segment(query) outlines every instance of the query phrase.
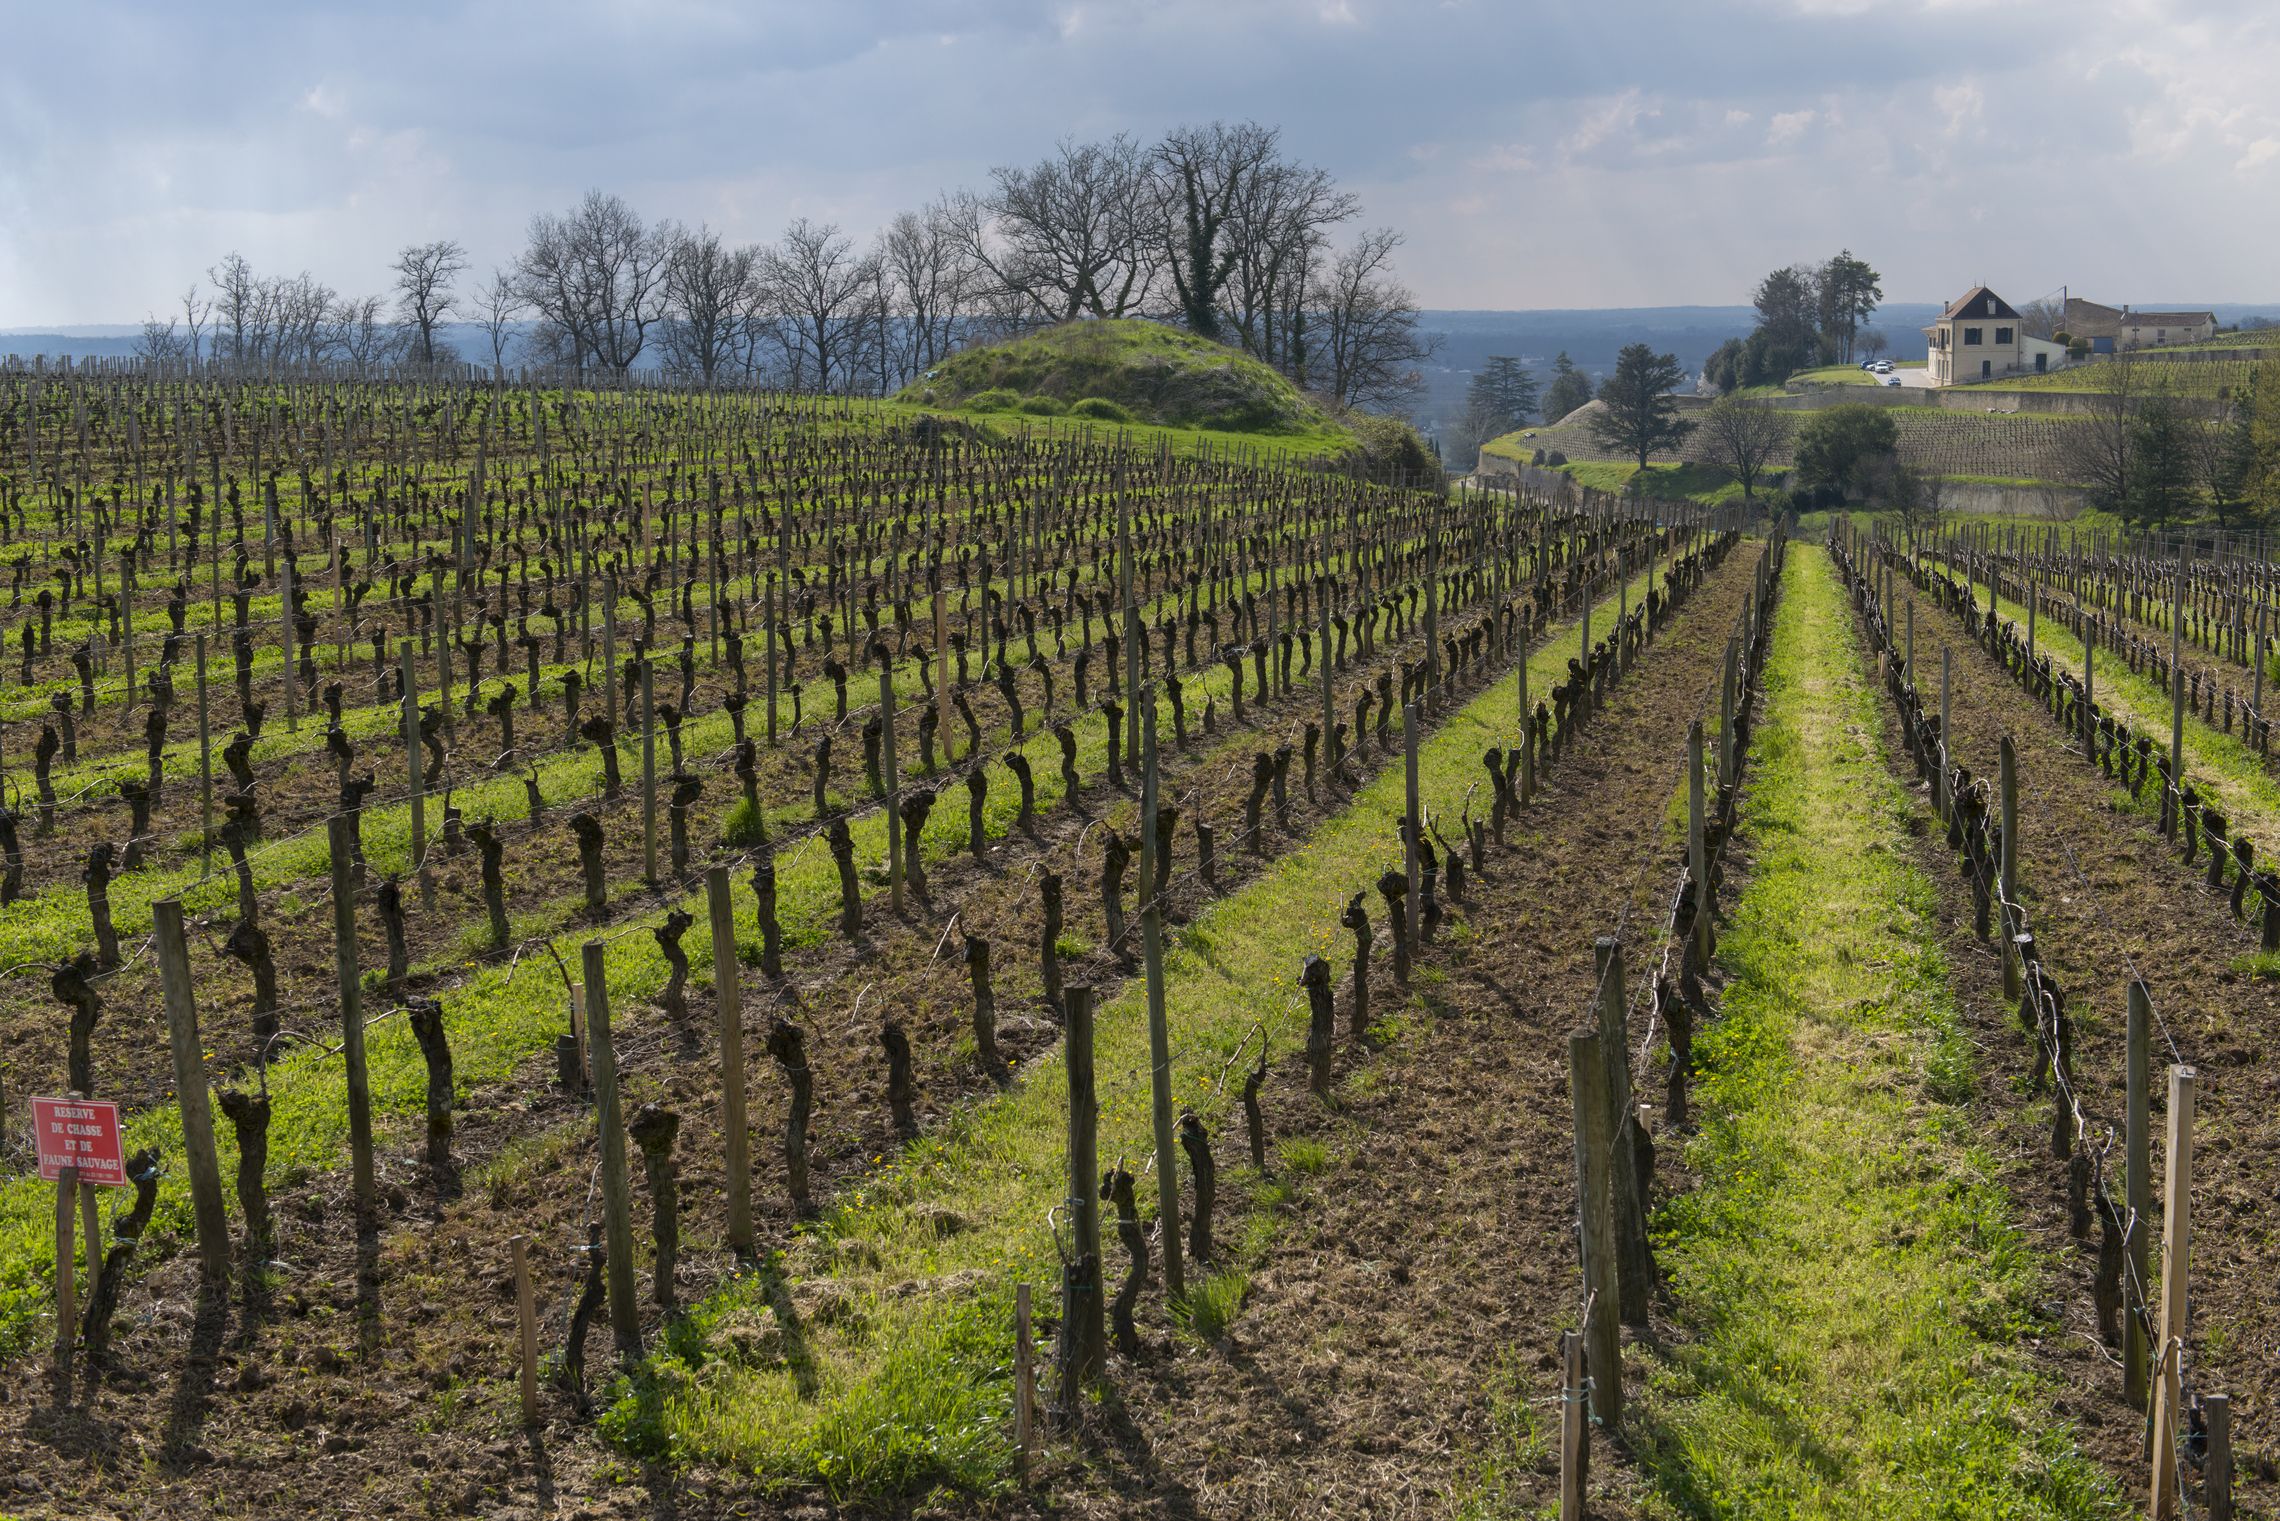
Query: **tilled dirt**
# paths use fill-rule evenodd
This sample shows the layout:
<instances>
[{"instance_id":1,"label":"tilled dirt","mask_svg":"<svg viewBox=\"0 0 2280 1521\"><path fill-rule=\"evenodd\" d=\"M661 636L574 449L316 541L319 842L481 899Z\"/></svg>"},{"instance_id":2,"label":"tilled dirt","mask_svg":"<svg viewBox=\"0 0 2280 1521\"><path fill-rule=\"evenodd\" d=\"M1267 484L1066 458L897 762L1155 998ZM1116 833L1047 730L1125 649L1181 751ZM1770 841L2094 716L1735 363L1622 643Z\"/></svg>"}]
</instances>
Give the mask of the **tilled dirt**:
<instances>
[{"instance_id":1,"label":"tilled dirt","mask_svg":"<svg viewBox=\"0 0 2280 1521\"><path fill-rule=\"evenodd\" d=\"M1739 548L1689 602L1597 717L1588 740L1554 773L1518 834L1423 961L1411 988L1421 1006L1389 1049L1358 1058L1329 1108L1312 1103L1294 1079L1268 1121L1277 1138L1312 1137L1330 1148L1331 1166L1302 1178L1251 1274L1247 1302L1227 1336L1207 1350L1157 1331L1137 1365L1114 1361L1115 1394L1083 1467L1064 1467L1047 1480L1053 1512L1106 1517L1418 1517L1456 1514L1482 1454L1499 1444L1499 1406L1525 1399L1541 1431L1556 1428L1556 1327L1573 1322L1580 1294L1573 1239L1574 1177L1565 1034L1589 1020L1594 937L1622 925L1635 958L1659 948L1659 915L1679 863L1664 832L1667 803L1682 779L1686 725L1714 700L1718 668L1760 546ZM1534 1473L1506 1474L1508 1503L1523 1510L1557 1498L1556 1449L1546 1444Z\"/></svg>"},{"instance_id":2,"label":"tilled dirt","mask_svg":"<svg viewBox=\"0 0 2280 1521\"><path fill-rule=\"evenodd\" d=\"M2001 736L2011 734L2018 749L2020 886L2043 961L2064 988L2077 1042L2077 1077L2091 1111L2120 1130L2124 1111L2126 991L2133 970L2148 983L2155 1009L2154 1170L2158 1211L2166 1064L2180 1060L2198 1069L2188 1392L2231 1395L2239 1504L2250 1514L2280 1501L2272 1464L2280 1449L2280 1313L2271 1288L2280 1272L2280 1120L2280 986L2233 971L2233 960L2257 948L2254 930L2231 916L2225 892L2204 885L2201 868L2188 868L2120 790L2069 748L2065 734L1962 629L1919 597L1918 660L1936 684L1940 645L1954 645L1951 748L1956 762L1992 778ZM1971 892L1919 785L1920 862L1941 887L1948 949L1981 1058L1980 1135L2001 1157L2022 1221L2055 1266L2049 1286L2053 1329L2036 1346L2081 1446L2112 1468L2126 1494L2142 1490L2142 1416L2123 1403L2119 1352L2100 1343L2090 1292L2096 1244L2069 1236L2065 1165L2049 1154L2050 1099L2025 1092L2032 1045L2003 996L1995 947L1973 937ZM1897 720L1885 703L1888 753L1902 758ZM2119 1140L2107 1174L2120 1187Z\"/></svg>"},{"instance_id":3,"label":"tilled dirt","mask_svg":"<svg viewBox=\"0 0 2280 1521\"><path fill-rule=\"evenodd\" d=\"M401 1135L383 1160L396 1225L381 1248L381 1350L371 1361L357 1356L361 1320L342 1180L275 1180L287 1266L273 1295L234 1318L205 1369L181 1364L192 1337L190 1264L178 1258L129 1291L118 1343L123 1373L59 1397L47 1388L0 1417L0 1468L19 1471L63 1513L163 1514L189 1497L228 1493L233 1514L293 1514L353 1493L370 1513L550 1510L550 1494L593 1496L596 1513L649 1508L648 1496L604 1478L613 1458L550 1390L547 1433L526 1444L512 1432L513 1314L505 1235L532 1235L543 1346L558 1346L579 1262L562 1251L590 1212L594 1160L580 1105L555 1093L536 1059L510 1083L471 1095L460 1117L459 1158L481 1181L464 1197L442 1196L413 1162L416 1136ZM1038 838L1001 841L982 864L964 858L930 867L932 898L899 922L873 902L865 936L802 950L780 986L746 975L746 1021L761 1251L785 1245L795 1225L776 1170L780 1084L758 1038L772 1009L806 1024L817 1102L810 1154L815 1196L825 1198L898 1144L889 1123L877 1019L889 1011L905 1025L917 1062L919 1123L929 1128L986 1081L961 1043L971 1005L967 973L946 921L993 940L1003 1048L1017 1060L1059 1038L1039 1013L1034 868L1051 860L1066 874L1068 933L1093 948L1067 962L1067 977L1111 988L1126 973L1107 949L1096 888L1098 849L1074 850L1087 817L1065 807L1041 814ZM654 1097L682 1114L683 1302L693 1301L723 1271L717 1090L704 967L691 975L692 1024L678 1028L647 1009L617 1011L627 1107ZM1274 828L1264 857L1248 856L1236 837L1251 751L1314 709L1304 690L1271 706L1274 726L1230 732L1167 761L1166 796L1184 807L1174 918L1204 902L1192 870L1194 808L1219 822L1222 887L1265 865L1343 801L1328 788L1310 804L1293 767L1290 828ZM734 1508L737 1486L683 1475L656 1481L686 1515ZM1085 796L1087 813L1115 806L1129 834L1129 802L1103 787ZM120 1484L121 1462L150 1481ZM1371 770L1391 762L1373 742ZM635 1226L646 1241L646 1203Z\"/></svg>"}]
</instances>

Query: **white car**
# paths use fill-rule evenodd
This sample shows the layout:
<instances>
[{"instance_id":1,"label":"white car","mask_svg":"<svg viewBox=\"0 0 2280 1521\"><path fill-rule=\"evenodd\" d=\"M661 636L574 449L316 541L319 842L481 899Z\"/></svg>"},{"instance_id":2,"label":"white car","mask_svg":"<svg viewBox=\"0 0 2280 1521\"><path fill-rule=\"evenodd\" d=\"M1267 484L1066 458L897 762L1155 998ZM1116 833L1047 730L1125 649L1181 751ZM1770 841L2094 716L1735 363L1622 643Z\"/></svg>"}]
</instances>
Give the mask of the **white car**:
<instances>
[{"instance_id":1,"label":"white car","mask_svg":"<svg viewBox=\"0 0 2280 1521\"><path fill-rule=\"evenodd\" d=\"M1898 376L1886 373L1882 382L1886 387L1898 387L1903 383Z\"/></svg>"},{"instance_id":2,"label":"white car","mask_svg":"<svg viewBox=\"0 0 2280 1521\"><path fill-rule=\"evenodd\" d=\"M1875 373L1887 375L1891 373L1893 366L1889 360L1879 360L1874 363L1873 369Z\"/></svg>"}]
</instances>

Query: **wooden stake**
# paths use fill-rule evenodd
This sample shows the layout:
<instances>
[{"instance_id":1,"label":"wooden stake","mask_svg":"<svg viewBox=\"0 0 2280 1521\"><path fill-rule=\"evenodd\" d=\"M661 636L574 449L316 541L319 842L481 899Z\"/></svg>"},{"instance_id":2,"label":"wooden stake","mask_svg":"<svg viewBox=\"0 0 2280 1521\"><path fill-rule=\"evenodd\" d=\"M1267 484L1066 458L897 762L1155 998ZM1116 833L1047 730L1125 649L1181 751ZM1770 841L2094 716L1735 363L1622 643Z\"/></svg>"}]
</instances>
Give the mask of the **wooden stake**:
<instances>
[{"instance_id":1,"label":"wooden stake","mask_svg":"<svg viewBox=\"0 0 2280 1521\"><path fill-rule=\"evenodd\" d=\"M1703 750L1704 740L1702 722L1698 718L1690 724L1688 738L1688 794L1689 866L1695 909L1693 935L1699 961L1706 969L1714 948L1712 921L1714 902L1710 889L1706 844Z\"/></svg>"},{"instance_id":2,"label":"wooden stake","mask_svg":"<svg viewBox=\"0 0 2280 1521\"><path fill-rule=\"evenodd\" d=\"M1176 1300L1184 1294L1180 1187L1174 1127L1173 1081L1163 969L1161 912L1154 888L1156 877L1156 834L1160 800L1155 728L1155 691L1152 683L1135 697L1142 712L1142 787L1140 877L1143 958L1150 1040L1152 1125L1156 1156L1167 1294Z\"/></svg>"},{"instance_id":3,"label":"wooden stake","mask_svg":"<svg viewBox=\"0 0 2280 1521\"><path fill-rule=\"evenodd\" d=\"M1026 1281L1015 1285L1015 1375L1016 1389L1015 1422L1016 1459L1018 1470L1025 1478L1033 1465L1035 1450L1036 1381L1032 1324L1031 1287Z\"/></svg>"},{"instance_id":4,"label":"wooden stake","mask_svg":"<svg viewBox=\"0 0 2280 1521\"><path fill-rule=\"evenodd\" d=\"M642 715L641 758L642 768L644 881L653 885L658 881L657 858L657 803L654 687L652 659L645 653L640 660Z\"/></svg>"},{"instance_id":5,"label":"wooden stake","mask_svg":"<svg viewBox=\"0 0 2280 1521\"><path fill-rule=\"evenodd\" d=\"M1569 1036L1570 1072L1579 1203L1581 1259L1586 1292L1598 1311L1586 1319L1587 1361L1591 1382L1591 1409L1610 1431L1620 1427L1622 1392L1618 1314L1620 1291L1616 1235L1610 1196L1611 1141L1600 1034L1578 1029Z\"/></svg>"},{"instance_id":6,"label":"wooden stake","mask_svg":"<svg viewBox=\"0 0 2280 1521\"><path fill-rule=\"evenodd\" d=\"M1097 1135L1098 1109L1093 1060L1094 989L1077 984L1065 989L1065 1064L1068 1088L1068 1136L1069 1192L1066 1205L1072 1231L1074 1260L1065 1265L1063 1314L1069 1320L1074 1356L1064 1365L1063 1374L1074 1381L1059 1394L1065 1408L1077 1409L1077 1389L1096 1378L1103 1364L1106 1342L1105 1302L1101 1289ZM1176 1244L1169 1244L1167 1260L1177 1251Z\"/></svg>"},{"instance_id":7,"label":"wooden stake","mask_svg":"<svg viewBox=\"0 0 2280 1521\"><path fill-rule=\"evenodd\" d=\"M230 1272L231 1245L214 1142L207 1083L179 899L168 898L153 904L155 950L161 975L169 1037L202 1272L209 1287L226 1281Z\"/></svg>"},{"instance_id":8,"label":"wooden stake","mask_svg":"<svg viewBox=\"0 0 2280 1521\"><path fill-rule=\"evenodd\" d=\"M56 1330L54 1356L58 1371L68 1370L71 1363L77 1328L75 1246L75 1199L78 1189L76 1166L66 1165L60 1170L56 1183L55 1222L55 1280Z\"/></svg>"},{"instance_id":9,"label":"wooden stake","mask_svg":"<svg viewBox=\"0 0 2280 1521\"><path fill-rule=\"evenodd\" d=\"M718 1019L722 1088L721 1097L725 1152L729 1248L741 1264L754 1259L754 1244L740 990L740 964L735 933L731 883L727 866L715 865L706 874Z\"/></svg>"},{"instance_id":10,"label":"wooden stake","mask_svg":"<svg viewBox=\"0 0 2280 1521\"><path fill-rule=\"evenodd\" d=\"M1588 1442L1589 1428L1585 1404L1584 1333L1569 1330L1561 1336L1562 1367L1561 1478L1559 1521L1586 1521L1585 1499L1589 1451Z\"/></svg>"},{"instance_id":11,"label":"wooden stake","mask_svg":"<svg viewBox=\"0 0 2280 1521\"><path fill-rule=\"evenodd\" d=\"M540 1422L537 1386L538 1363L537 1324L532 1285L528 1266L526 1237L518 1233L509 1240L518 1312L521 1416L526 1427L536 1427Z\"/></svg>"},{"instance_id":12,"label":"wooden stake","mask_svg":"<svg viewBox=\"0 0 2280 1521\"><path fill-rule=\"evenodd\" d=\"M2206 1434L2206 1454L2204 1464L2204 1496L2210 1521L2232 1521L2234 1513L2232 1488L2233 1462L2230 1440L2229 1396L2211 1393L2203 1398Z\"/></svg>"},{"instance_id":13,"label":"wooden stake","mask_svg":"<svg viewBox=\"0 0 2280 1521\"><path fill-rule=\"evenodd\" d=\"M1639 1122L1631 1098L1628 1058L1626 994L1622 942L1610 936L1595 940L1595 959L1599 983L1598 1012L1607 1107L1606 1126L1610 1139L1609 1194L1617 1247L1621 1321L1634 1326L1646 1326L1654 1271L1647 1238L1646 1214L1628 1126Z\"/></svg>"},{"instance_id":14,"label":"wooden stake","mask_svg":"<svg viewBox=\"0 0 2280 1521\"><path fill-rule=\"evenodd\" d=\"M2150 1144L2150 995L2143 982L2132 981L2128 990L2126 1052L2125 1185L2127 1271L2130 1285L2124 1300L2149 1291L2151 1209ZM2132 1408L2146 1409L2149 1396L2149 1345L2142 1319L2134 1313L2125 1316L2124 1393Z\"/></svg>"},{"instance_id":15,"label":"wooden stake","mask_svg":"<svg viewBox=\"0 0 2280 1521\"><path fill-rule=\"evenodd\" d=\"M628 1367L643 1356L634 1270L630 1196L626 1169L626 1134L622 1123L606 979L605 947L600 940L588 940L581 948L590 1059L597 1103L604 1216L608 1302L616 1349Z\"/></svg>"},{"instance_id":16,"label":"wooden stake","mask_svg":"<svg viewBox=\"0 0 2280 1521\"><path fill-rule=\"evenodd\" d=\"M2015 745L2011 736L2005 733L1999 744L2000 807L2002 826L1999 886L2002 903L2016 903L2017 790ZM1998 913L1998 928L2003 938L2002 957L2004 997L2017 1000L2021 993L2019 962L2006 914Z\"/></svg>"},{"instance_id":17,"label":"wooden stake","mask_svg":"<svg viewBox=\"0 0 2280 1521\"><path fill-rule=\"evenodd\" d=\"M902 824L899 812L899 779L894 748L895 698L889 664L882 661L880 672L881 763L888 842L888 861L891 909L898 916L904 911L904 891Z\"/></svg>"},{"instance_id":18,"label":"wooden stake","mask_svg":"<svg viewBox=\"0 0 2280 1521\"><path fill-rule=\"evenodd\" d=\"M2156 1519L2176 1515L2181 1501L2178 1486L2177 1426L2182 1416L2181 1362L2188 1303L2187 1289L2190 1259L2190 1201L2195 1068L2174 1064L2169 1070L2161 1300L2157 1342L2158 1357L2153 1403L2151 1510Z\"/></svg>"}]
</instances>

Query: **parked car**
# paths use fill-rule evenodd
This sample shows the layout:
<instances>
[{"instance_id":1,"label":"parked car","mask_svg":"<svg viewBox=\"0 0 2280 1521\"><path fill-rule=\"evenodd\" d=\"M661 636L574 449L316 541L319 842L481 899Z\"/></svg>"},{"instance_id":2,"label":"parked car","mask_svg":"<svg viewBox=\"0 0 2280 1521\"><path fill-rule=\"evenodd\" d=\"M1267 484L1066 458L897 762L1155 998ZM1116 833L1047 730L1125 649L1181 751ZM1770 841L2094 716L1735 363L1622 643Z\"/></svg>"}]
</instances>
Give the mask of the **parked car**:
<instances>
[{"instance_id":1,"label":"parked car","mask_svg":"<svg viewBox=\"0 0 2280 1521\"><path fill-rule=\"evenodd\" d=\"M1893 366L1889 360L1877 360L1873 367L1875 373L1888 375L1892 372Z\"/></svg>"},{"instance_id":2,"label":"parked car","mask_svg":"<svg viewBox=\"0 0 2280 1521\"><path fill-rule=\"evenodd\" d=\"M1883 378L1883 385L1890 387L1896 387L1902 385L1901 379L1897 375L1887 374Z\"/></svg>"}]
</instances>

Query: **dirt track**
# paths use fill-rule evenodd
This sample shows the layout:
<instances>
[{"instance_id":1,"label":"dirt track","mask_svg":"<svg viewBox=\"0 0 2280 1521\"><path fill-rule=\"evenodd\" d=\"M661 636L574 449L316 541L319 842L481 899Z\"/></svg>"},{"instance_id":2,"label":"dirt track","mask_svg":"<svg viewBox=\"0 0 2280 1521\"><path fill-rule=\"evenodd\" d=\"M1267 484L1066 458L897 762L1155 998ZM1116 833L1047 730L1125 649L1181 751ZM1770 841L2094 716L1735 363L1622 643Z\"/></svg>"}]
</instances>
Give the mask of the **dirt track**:
<instances>
[{"instance_id":1,"label":"dirt track","mask_svg":"<svg viewBox=\"0 0 2280 1521\"><path fill-rule=\"evenodd\" d=\"M1573 1243L1574 1180L1565 1034L1585 1019L1595 938L1628 914L1627 944L1643 956L1678 864L1663 835L1666 805L1682 778L1686 727L1710 692L1761 545L1739 547L1667 628L1536 803L1516 849L1499 857L1413 983L1427 1014L1346 1084L1329 1113L1298 1099L1269 1117L1276 1136L1309 1135L1328 1144L1332 1165L1300 1186L1252 1275L1249 1299L1228 1337L1207 1353L1157 1334L1137 1368L1117 1363L1111 1434L1094 1468L1055 1476L1069 1509L1080 1515L1235 1518L1440 1516L1458 1509L1476 1456L1498 1442L1497 1405L1522 1397L1542 1414L1557 1396L1556 1329L1574 1321L1579 1291ZM1515 1501L1540 1504L1556 1495L1556 1465Z\"/></svg>"}]
</instances>

